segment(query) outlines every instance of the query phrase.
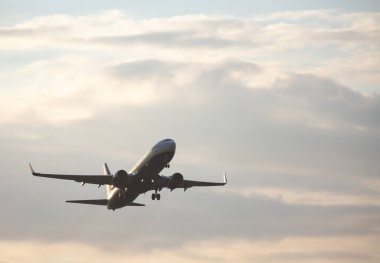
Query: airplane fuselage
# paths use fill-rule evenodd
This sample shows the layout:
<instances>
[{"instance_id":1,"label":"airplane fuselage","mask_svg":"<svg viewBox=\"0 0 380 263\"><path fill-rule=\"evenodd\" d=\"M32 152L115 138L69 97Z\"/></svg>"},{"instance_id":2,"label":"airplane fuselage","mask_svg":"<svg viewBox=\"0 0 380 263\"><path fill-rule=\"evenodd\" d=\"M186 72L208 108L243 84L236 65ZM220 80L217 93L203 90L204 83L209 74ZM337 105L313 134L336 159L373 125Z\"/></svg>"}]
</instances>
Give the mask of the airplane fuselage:
<instances>
[{"instance_id":1,"label":"airplane fuselage","mask_svg":"<svg viewBox=\"0 0 380 263\"><path fill-rule=\"evenodd\" d=\"M107 206L108 209L116 209L121 208L132 202L141 194L151 190L159 190L161 178L159 174L169 163L175 155L176 145L174 140L170 139L166 139L155 144L151 150L147 152L135 166L128 172L128 176L132 177L131 183L126 188L124 192L119 187L112 187L111 191L109 194L109 200Z\"/></svg>"}]
</instances>

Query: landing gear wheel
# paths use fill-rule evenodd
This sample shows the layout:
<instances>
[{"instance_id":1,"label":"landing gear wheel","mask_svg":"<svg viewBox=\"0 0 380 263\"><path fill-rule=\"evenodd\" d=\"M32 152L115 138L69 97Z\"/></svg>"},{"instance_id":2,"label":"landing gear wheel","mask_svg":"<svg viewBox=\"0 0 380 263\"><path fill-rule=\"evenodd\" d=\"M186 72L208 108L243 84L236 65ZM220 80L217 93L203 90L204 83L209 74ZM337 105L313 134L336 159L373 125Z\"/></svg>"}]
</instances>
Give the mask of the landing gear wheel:
<instances>
[{"instance_id":1,"label":"landing gear wheel","mask_svg":"<svg viewBox=\"0 0 380 263\"><path fill-rule=\"evenodd\" d=\"M156 195L158 202L160 199L160 194L158 194Z\"/></svg>"},{"instance_id":2,"label":"landing gear wheel","mask_svg":"<svg viewBox=\"0 0 380 263\"><path fill-rule=\"evenodd\" d=\"M153 201L154 200L156 199L156 194L154 192L151 197Z\"/></svg>"}]
</instances>

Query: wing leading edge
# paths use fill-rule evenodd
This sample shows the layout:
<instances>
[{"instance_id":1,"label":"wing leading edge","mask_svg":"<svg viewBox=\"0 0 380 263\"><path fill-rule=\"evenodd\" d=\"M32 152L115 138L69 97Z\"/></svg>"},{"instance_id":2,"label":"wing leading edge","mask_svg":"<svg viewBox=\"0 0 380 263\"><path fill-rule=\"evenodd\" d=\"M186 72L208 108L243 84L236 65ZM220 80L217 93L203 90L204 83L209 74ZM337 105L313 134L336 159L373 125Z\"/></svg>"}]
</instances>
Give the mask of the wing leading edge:
<instances>
[{"instance_id":1,"label":"wing leading edge","mask_svg":"<svg viewBox=\"0 0 380 263\"><path fill-rule=\"evenodd\" d=\"M68 180L72 180L78 182L90 184L104 185L107 184L111 185L112 183L112 176L106 175L108 176L102 175L76 175L56 174L52 174L36 173L33 169L30 163L29 164L29 165L31 172L34 176L50 178Z\"/></svg>"}]
</instances>

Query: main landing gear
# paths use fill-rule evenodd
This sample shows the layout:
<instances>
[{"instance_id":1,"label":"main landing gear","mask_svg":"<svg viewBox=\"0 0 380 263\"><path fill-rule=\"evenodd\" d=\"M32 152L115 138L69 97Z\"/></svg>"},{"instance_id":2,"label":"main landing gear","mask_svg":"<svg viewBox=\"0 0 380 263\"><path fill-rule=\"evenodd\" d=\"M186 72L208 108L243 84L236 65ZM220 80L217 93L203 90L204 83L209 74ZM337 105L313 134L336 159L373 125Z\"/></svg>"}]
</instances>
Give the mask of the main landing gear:
<instances>
[{"instance_id":1,"label":"main landing gear","mask_svg":"<svg viewBox=\"0 0 380 263\"><path fill-rule=\"evenodd\" d=\"M161 196L160 196L159 192L158 194L156 189L154 194L153 192L151 198L153 199L151 200L156 200L156 198L159 202Z\"/></svg>"},{"instance_id":2,"label":"main landing gear","mask_svg":"<svg viewBox=\"0 0 380 263\"><path fill-rule=\"evenodd\" d=\"M153 193L151 197L153 201L154 200L156 199L159 200L160 200L160 194L157 194Z\"/></svg>"}]
</instances>

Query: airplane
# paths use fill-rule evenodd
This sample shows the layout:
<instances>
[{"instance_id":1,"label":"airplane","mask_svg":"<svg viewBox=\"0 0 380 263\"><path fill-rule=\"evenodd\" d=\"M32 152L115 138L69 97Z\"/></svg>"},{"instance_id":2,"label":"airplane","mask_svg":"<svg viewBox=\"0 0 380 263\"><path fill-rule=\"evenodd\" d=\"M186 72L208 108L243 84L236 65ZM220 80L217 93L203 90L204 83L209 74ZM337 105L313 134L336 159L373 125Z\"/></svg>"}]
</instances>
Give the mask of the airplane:
<instances>
[{"instance_id":1,"label":"airplane","mask_svg":"<svg viewBox=\"0 0 380 263\"><path fill-rule=\"evenodd\" d=\"M222 183L214 182L208 182L185 180L182 174L177 172L170 176L159 175L162 170L170 167L170 162L174 156L176 148L176 144L174 140L170 139L164 139L155 144L129 172L123 170L119 170L112 175L106 163L104 163L104 175L75 175L36 173L29 162L29 167L33 176L69 180L80 182L82 186L85 184L95 184L99 187L105 185L107 195L107 199L77 200L67 200L68 203L74 203L94 205L101 205L113 210L122 208L126 206L145 206L145 204L137 203L133 201L140 195L152 190L154 191L151 196L151 200L160 200L161 196L159 192L164 188L170 189L171 191L177 188L183 188L185 192L188 188L200 186L224 186L227 182L226 174L224 174L224 180Z\"/></svg>"}]
</instances>

